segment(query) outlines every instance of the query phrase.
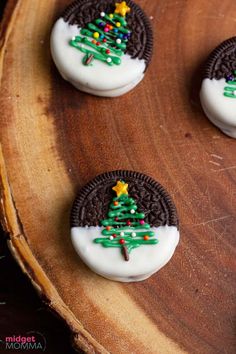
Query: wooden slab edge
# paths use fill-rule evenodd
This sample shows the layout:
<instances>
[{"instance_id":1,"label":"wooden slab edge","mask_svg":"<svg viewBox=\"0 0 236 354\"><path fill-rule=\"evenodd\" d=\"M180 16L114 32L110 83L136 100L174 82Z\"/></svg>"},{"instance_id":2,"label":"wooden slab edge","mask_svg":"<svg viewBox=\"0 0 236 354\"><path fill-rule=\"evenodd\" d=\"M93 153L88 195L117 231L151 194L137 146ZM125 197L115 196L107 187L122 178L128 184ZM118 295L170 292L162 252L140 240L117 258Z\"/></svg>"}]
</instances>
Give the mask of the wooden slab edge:
<instances>
[{"instance_id":1,"label":"wooden slab edge","mask_svg":"<svg viewBox=\"0 0 236 354\"><path fill-rule=\"evenodd\" d=\"M81 349L87 353L108 353L106 349L102 346L90 335L65 304L36 259L31 251L18 214L15 205L14 200L8 180L7 171L2 149L0 141L0 221L4 230L8 235L8 246L12 254L24 273L28 276L34 287L45 303L63 319L64 319L72 332L74 345L75 349ZM5 46L12 29L12 25L17 15L21 0L9 0L4 12L4 18L0 25L0 85L1 83Z\"/></svg>"},{"instance_id":2,"label":"wooden slab edge","mask_svg":"<svg viewBox=\"0 0 236 354\"><path fill-rule=\"evenodd\" d=\"M81 349L88 353L99 353L103 354L108 353L86 330L61 299L57 291L35 258L28 245L26 236L24 234L23 228L15 207L13 198L7 176L7 172L1 145L0 143L0 201L1 205L0 212L0 219L4 229L9 235L8 245L11 252L24 273L28 276L37 291L50 308L56 312L61 318L65 320L72 332L75 349Z\"/></svg>"},{"instance_id":3,"label":"wooden slab edge","mask_svg":"<svg viewBox=\"0 0 236 354\"><path fill-rule=\"evenodd\" d=\"M11 25L14 21L15 17L17 13L17 10L19 6L20 0L8 0L7 4L4 10L2 22L1 20L0 25L0 80L1 78L2 71L3 57L5 48L5 44L11 32L12 25Z\"/></svg>"},{"instance_id":4,"label":"wooden slab edge","mask_svg":"<svg viewBox=\"0 0 236 354\"><path fill-rule=\"evenodd\" d=\"M38 262L36 260L29 247L21 222L14 204L14 200L8 180L6 167L3 155L1 143L0 145L0 221L4 230L9 236L8 245L11 252L24 273L28 276L33 285L39 294L51 309L55 311L60 317L66 321L72 332L75 349L81 349L88 353L107 353L107 351L88 333L62 300ZM5 44L11 32L12 24L17 14L17 10L21 1L14 0L8 2L7 6L4 13L4 19L0 27L0 82L1 82Z\"/></svg>"}]
</instances>

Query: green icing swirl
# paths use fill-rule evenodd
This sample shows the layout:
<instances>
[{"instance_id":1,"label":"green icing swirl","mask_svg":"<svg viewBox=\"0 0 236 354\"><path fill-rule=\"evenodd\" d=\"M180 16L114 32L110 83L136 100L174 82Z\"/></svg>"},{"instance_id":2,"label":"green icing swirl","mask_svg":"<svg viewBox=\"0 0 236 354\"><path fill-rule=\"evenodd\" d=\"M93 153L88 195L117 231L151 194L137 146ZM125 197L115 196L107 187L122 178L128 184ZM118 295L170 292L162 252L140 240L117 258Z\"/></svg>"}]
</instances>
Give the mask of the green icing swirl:
<instances>
[{"instance_id":1,"label":"green icing swirl","mask_svg":"<svg viewBox=\"0 0 236 354\"><path fill-rule=\"evenodd\" d=\"M116 26L116 22L120 22L121 26L119 27L118 28L121 33L126 34L130 33L130 31L126 28L124 27L127 26L127 22L122 18L116 14L113 15L115 16L111 19L107 13L104 18L108 21L116 28L117 28ZM102 21L101 19L100 21Z\"/></svg>"},{"instance_id":2,"label":"green icing swirl","mask_svg":"<svg viewBox=\"0 0 236 354\"><path fill-rule=\"evenodd\" d=\"M108 21L110 21L115 27L116 23L116 22L120 22L123 27L126 27L127 26L127 22L124 17L121 16L115 13L111 15L113 15L113 18L110 18L110 16L106 14L105 13L105 17L104 18Z\"/></svg>"},{"instance_id":3,"label":"green icing swirl","mask_svg":"<svg viewBox=\"0 0 236 354\"><path fill-rule=\"evenodd\" d=\"M134 239L130 237L122 237L112 240L112 241L108 239L100 238L95 239L94 242L98 244L102 244L103 247L107 248L111 247L120 248L123 246L119 243L120 238L125 240L125 244L129 253L135 248L137 248L141 246L142 245L153 245L158 243L158 241L157 239L145 240L140 238L136 239Z\"/></svg>"},{"instance_id":4,"label":"green icing swirl","mask_svg":"<svg viewBox=\"0 0 236 354\"><path fill-rule=\"evenodd\" d=\"M107 64L111 66L115 64L118 65L121 63L121 59L118 57L106 54L106 48L96 46L96 44L94 44L85 37L83 37L77 36L75 39L70 41L70 45L78 49L82 52L86 54L88 56L93 54L94 58L107 63ZM93 51L86 48L78 44L79 43L83 43L96 50L97 51ZM111 58L111 62L107 62L107 58Z\"/></svg>"},{"instance_id":5,"label":"green icing swirl","mask_svg":"<svg viewBox=\"0 0 236 354\"><path fill-rule=\"evenodd\" d=\"M101 232L103 236L94 240L94 243L101 244L104 248L114 247L122 249L125 245L129 254L134 248L139 247L143 245L154 245L158 243L158 239L154 238L155 232L151 230L150 224L144 222L145 214L140 212L138 212L138 208L134 199L130 197L126 194L123 194L119 197L113 198L112 203L109 205L108 218L101 221L102 226L106 227ZM130 220L130 225L128 225L126 220ZM123 244L120 243L120 240L123 240Z\"/></svg>"},{"instance_id":6,"label":"green icing swirl","mask_svg":"<svg viewBox=\"0 0 236 354\"><path fill-rule=\"evenodd\" d=\"M124 17L118 15L114 13L111 19L106 13L103 19L99 18L94 20L94 23L88 23L86 28L82 28L80 32L81 36L77 36L68 42L71 46L84 53L85 55L82 61L85 66L92 65L93 60L95 59L103 62L110 66L117 65L121 65L121 56L123 56L127 46L128 39L120 38L120 36L131 33L126 27L127 23ZM101 23L105 23L104 20L109 24L113 26L113 30L106 32L98 25ZM97 42L101 43L98 46L91 41L94 40L94 33L98 32L99 36ZM117 22L120 22L120 27L115 26ZM106 39L106 42L101 41L102 39ZM110 53L107 52L109 48ZM121 41L117 41L118 38Z\"/></svg>"},{"instance_id":7,"label":"green icing swirl","mask_svg":"<svg viewBox=\"0 0 236 354\"><path fill-rule=\"evenodd\" d=\"M236 98L236 77L235 79L231 81L227 81L227 85L229 86L224 87L224 93L223 93L225 97L232 98ZM234 76L236 76L236 71L233 72Z\"/></svg>"}]
</instances>

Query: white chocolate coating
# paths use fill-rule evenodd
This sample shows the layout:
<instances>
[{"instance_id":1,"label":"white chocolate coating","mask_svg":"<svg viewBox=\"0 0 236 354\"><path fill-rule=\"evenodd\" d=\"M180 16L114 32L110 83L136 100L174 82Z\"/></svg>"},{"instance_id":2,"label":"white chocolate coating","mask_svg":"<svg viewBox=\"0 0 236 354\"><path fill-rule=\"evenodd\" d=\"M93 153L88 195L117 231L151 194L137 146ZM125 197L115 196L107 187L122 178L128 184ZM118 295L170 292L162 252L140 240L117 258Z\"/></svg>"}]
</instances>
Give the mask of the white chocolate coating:
<instances>
[{"instance_id":1,"label":"white chocolate coating","mask_svg":"<svg viewBox=\"0 0 236 354\"><path fill-rule=\"evenodd\" d=\"M85 264L96 273L106 278L117 281L124 282L135 282L145 280L164 266L171 258L179 241L179 232L175 226L162 226L155 228L150 228L155 232L155 236L159 242L155 245L142 245L138 248L133 249L131 252L129 261L125 261L120 248L106 248L101 245L93 242L94 239L101 237L101 227L73 227L71 230L71 235L72 243L76 251Z\"/></svg>"},{"instance_id":2,"label":"white chocolate coating","mask_svg":"<svg viewBox=\"0 0 236 354\"><path fill-rule=\"evenodd\" d=\"M92 66L87 66L83 65L82 60L85 54L79 50L69 45L69 41L75 36L80 35L80 29L75 25L70 25L61 18L54 25L51 35L51 50L52 56L57 67L63 78L71 83L80 90L95 95L107 97L114 97L119 96L129 91L137 85L143 78L146 65L144 60L136 59L132 59L129 55L125 54L122 58L121 64L110 66L105 63L95 60Z\"/></svg>"},{"instance_id":3,"label":"white chocolate coating","mask_svg":"<svg viewBox=\"0 0 236 354\"><path fill-rule=\"evenodd\" d=\"M227 135L233 138L236 138L236 98L229 98L224 96L224 88L227 84L225 79L218 80L214 79L204 79L202 83L200 94L201 103L205 113L211 122L219 128Z\"/></svg>"}]
</instances>

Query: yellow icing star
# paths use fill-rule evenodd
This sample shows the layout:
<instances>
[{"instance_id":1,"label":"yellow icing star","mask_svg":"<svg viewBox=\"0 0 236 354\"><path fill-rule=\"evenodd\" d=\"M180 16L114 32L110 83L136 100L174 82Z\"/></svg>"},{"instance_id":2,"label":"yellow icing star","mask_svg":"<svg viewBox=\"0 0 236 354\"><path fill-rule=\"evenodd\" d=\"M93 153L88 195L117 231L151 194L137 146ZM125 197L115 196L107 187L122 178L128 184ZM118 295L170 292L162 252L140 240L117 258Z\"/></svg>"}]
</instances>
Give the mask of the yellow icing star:
<instances>
[{"instance_id":1,"label":"yellow icing star","mask_svg":"<svg viewBox=\"0 0 236 354\"><path fill-rule=\"evenodd\" d=\"M128 184L124 182L120 181L118 181L115 187L111 188L117 193L117 197L119 197L124 194L128 195Z\"/></svg>"},{"instance_id":2,"label":"yellow icing star","mask_svg":"<svg viewBox=\"0 0 236 354\"><path fill-rule=\"evenodd\" d=\"M119 14L124 17L126 16L126 13L129 13L131 9L130 10L130 6L129 8L124 0L123 2L119 3L116 3L115 6L116 6L115 13L118 14Z\"/></svg>"}]
</instances>

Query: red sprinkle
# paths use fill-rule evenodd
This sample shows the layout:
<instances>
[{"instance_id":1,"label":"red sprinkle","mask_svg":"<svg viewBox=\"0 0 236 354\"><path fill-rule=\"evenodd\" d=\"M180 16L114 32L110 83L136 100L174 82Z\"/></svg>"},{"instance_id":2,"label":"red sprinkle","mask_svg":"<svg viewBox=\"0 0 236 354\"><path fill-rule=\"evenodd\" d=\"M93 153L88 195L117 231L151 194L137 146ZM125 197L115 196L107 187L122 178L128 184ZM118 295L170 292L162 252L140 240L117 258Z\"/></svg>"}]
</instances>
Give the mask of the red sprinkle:
<instances>
[{"instance_id":1,"label":"red sprinkle","mask_svg":"<svg viewBox=\"0 0 236 354\"><path fill-rule=\"evenodd\" d=\"M120 239L119 242L121 244L125 244L125 240L124 239Z\"/></svg>"},{"instance_id":2,"label":"red sprinkle","mask_svg":"<svg viewBox=\"0 0 236 354\"><path fill-rule=\"evenodd\" d=\"M129 221L128 220L126 224L129 226L131 226L131 222Z\"/></svg>"},{"instance_id":3,"label":"red sprinkle","mask_svg":"<svg viewBox=\"0 0 236 354\"><path fill-rule=\"evenodd\" d=\"M115 234L111 235L115 238L118 236Z\"/></svg>"},{"instance_id":4,"label":"red sprinkle","mask_svg":"<svg viewBox=\"0 0 236 354\"><path fill-rule=\"evenodd\" d=\"M97 42L96 45L98 46L102 43L99 42Z\"/></svg>"},{"instance_id":5,"label":"red sprinkle","mask_svg":"<svg viewBox=\"0 0 236 354\"><path fill-rule=\"evenodd\" d=\"M118 221L119 220L118 217L115 217L115 221Z\"/></svg>"},{"instance_id":6,"label":"red sprinkle","mask_svg":"<svg viewBox=\"0 0 236 354\"><path fill-rule=\"evenodd\" d=\"M103 42L106 43L107 41L106 37L105 39L104 37Z\"/></svg>"}]
</instances>

